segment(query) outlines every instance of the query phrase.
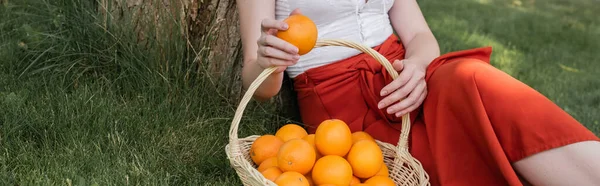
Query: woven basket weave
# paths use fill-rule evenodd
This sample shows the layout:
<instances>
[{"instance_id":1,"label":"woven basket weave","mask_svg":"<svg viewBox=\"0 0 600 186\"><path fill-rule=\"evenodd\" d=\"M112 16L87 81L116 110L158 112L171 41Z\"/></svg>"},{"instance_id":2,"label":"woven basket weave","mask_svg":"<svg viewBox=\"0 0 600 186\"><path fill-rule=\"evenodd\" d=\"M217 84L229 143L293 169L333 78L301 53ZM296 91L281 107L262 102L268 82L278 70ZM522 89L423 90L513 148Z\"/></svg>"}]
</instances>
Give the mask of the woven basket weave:
<instances>
[{"instance_id":1,"label":"woven basket weave","mask_svg":"<svg viewBox=\"0 0 600 186\"><path fill-rule=\"evenodd\" d=\"M252 144L260 135L254 135L243 138L238 138L238 130L242 115L248 103L252 98L255 91L266 78L275 71L274 67L264 70L255 80L250 86L241 101L235 113L229 132L229 143L225 148L230 164L235 170L244 185L248 186L271 185L277 185L271 181L264 178L256 168L249 155L249 151ZM389 169L389 177L398 185L415 186L430 185L428 175L424 170L420 162L413 157L408 150L408 138L411 126L410 122L409 113L402 117L402 128L400 138L397 146L376 140L382 151L384 156L384 160ZM394 79L398 77L398 73L393 68L391 63L383 56L376 51L360 44L349 41L334 39L318 40L315 47L334 46L340 46L353 48L361 51L371 56L381 63Z\"/></svg>"}]
</instances>

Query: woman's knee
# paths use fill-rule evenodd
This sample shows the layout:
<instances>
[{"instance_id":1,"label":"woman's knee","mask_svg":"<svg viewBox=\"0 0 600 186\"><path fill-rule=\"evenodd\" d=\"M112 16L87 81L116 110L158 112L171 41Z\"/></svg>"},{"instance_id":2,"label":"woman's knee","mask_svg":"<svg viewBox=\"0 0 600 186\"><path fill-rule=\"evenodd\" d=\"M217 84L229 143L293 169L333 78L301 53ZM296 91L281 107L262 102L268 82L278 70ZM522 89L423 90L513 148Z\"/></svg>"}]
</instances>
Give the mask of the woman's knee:
<instances>
[{"instance_id":1,"label":"woman's knee","mask_svg":"<svg viewBox=\"0 0 600 186\"><path fill-rule=\"evenodd\" d=\"M428 83L431 87L432 84L435 88L435 85L450 85L453 87L461 86L467 84L472 84L477 73L485 71L493 70L493 67L485 62L477 59L473 59L467 58L445 64L439 67L433 73Z\"/></svg>"},{"instance_id":2,"label":"woman's knee","mask_svg":"<svg viewBox=\"0 0 600 186\"><path fill-rule=\"evenodd\" d=\"M491 67L490 65L480 60L474 59L463 59L458 61L448 63L439 67L434 73L432 77L438 76L442 79L463 81L467 80L471 80L476 72L481 71L482 69Z\"/></svg>"}]
</instances>

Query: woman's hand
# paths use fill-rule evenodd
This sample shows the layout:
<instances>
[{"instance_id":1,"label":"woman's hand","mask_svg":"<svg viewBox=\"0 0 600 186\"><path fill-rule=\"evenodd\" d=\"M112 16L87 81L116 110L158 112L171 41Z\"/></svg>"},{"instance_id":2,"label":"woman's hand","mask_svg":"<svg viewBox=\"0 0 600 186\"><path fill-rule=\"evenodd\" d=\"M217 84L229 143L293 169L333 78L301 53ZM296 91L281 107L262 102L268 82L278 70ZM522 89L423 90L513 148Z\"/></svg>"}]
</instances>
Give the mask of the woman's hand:
<instances>
[{"instance_id":1,"label":"woman's hand","mask_svg":"<svg viewBox=\"0 0 600 186\"><path fill-rule=\"evenodd\" d=\"M428 63L423 63L415 60L407 59L400 61L398 60L394 61L393 66L396 71L400 72L399 77L381 89L380 95L386 97L380 101L378 105L379 109L386 108L387 106L386 112L389 114L395 114L395 116L399 117L416 109L422 104L427 94L427 87L425 79L426 69L427 66L423 65Z\"/></svg>"},{"instance_id":2,"label":"woman's hand","mask_svg":"<svg viewBox=\"0 0 600 186\"><path fill-rule=\"evenodd\" d=\"M244 89L248 89L260 74L266 69L274 66L278 67L277 72L266 78L253 94L253 98L259 101L263 101L269 99L274 96L280 91L284 77L283 71L289 66L295 64L298 60L294 58L296 52L296 47L276 37L276 33L280 30L287 30L285 23L282 21L277 21L275 15L275 0L247 1L249 0L236 0L239 16L239 25L243 51L242 84ZM300 13L297 9L290 14Z\"/></svg>"},{"instance_id":3,"label":"woman's hand","mask_svg":"<svg viewBox=\"0 0 600 186\"><path fill-rule=\"evenodd\" d=\"M288 29L288 25L282 21L271 19L263 19L261 23L261 28L262 32L257 42L258 46L257 55L257 61L258 65L264 69L274 66L279 66L275 72L276 73L282 72L289 66L296 64L299 59L298 48L291 44L275 36L279 30L284 30ZM299 10L295 10L289 15L300 14Z\"/></svg>"},{"instance_id":4,"label":"woman's hand","mask_svg":"<svg viewBox=\"0 0 600 186\"><path fill-rule=\"evenodd\" d=\"M438 44L427 23L416 0L408 0L406 1L395 1L389 12L391 22L406 50L405 57L406 59L402 61L395 61L393 65L397 71L402 71L397 79L396 79L382 89L381 94L384 97L378 105L380 109L386 108L386 112L390 114L394 114L399 117L413 111L423 103L427 94L427 87L425 79L426 69L430 62L439 56L440 52ZM410 25L409 27L404 25Z\"/></svg>"}]
</instances>

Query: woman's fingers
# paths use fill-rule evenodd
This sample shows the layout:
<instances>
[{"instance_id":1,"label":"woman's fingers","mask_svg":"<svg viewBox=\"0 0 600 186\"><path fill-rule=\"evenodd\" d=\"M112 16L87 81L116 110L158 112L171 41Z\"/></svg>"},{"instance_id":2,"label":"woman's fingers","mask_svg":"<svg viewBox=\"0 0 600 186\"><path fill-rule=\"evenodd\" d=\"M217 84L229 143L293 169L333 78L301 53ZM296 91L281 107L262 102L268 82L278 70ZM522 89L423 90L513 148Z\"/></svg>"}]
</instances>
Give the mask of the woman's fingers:
<instances>
[{"instance_id":1,"label":"woman's fingers","mask_svg":"<svg viewBox=\"0 0 600 186\"><path fill-rule=\"evenodd\" d=\"M268 68L274 66L286 66L284 67L290 66L296 64L297 61L285 60L276 58L261 56L259 56L257 61L259 62L260 66L262 66L264 68Z\"/></svg>"},{"instance_id":2,"label":"woman's fingers","mask_svg":"<svg viewBox=\"0 0 600 186\"><path fill-rule=\"evenodd\" d=\"M398 115L405 111L410 107L416 104L418 104L420 97L424 92L426 88L426 83L424 80L420 80L419 82L411 93L409 94L407 98L389 107L388 106L387 113L390 114L395 113Z\"/></svg>"},{"instance_id":3,"label":"woman's fingers","mask_svg":"<svg viewBox=\"0 0 600 186\"><path fill-rule=\"evenodd\" d=\"M266 33L270 30L273 29L282 30L286 30L288 29L288 25L285 22L272 19L263 19L261 23L261 27L262 31Z\"/></svg>"},{"instance_id":4,"label":"woman's fingers","mask_svg":"<svg viewBox=\"0 0 600 186\"><path fill-rule=\"evenodd\" d=\"M396 117L399 117L406 114L407 113L411 112L418 108L423 102L426 97L427 93L427 92L426 88L423 93L421 93L417 101L414 103L409 107L396 113Z\"/></svg>"},{"instance_id":5,"label":"woman's fingers","mask_svg":"<svg viewBox=\"0 0 600 186\"><path fill-rule=\"evenodd\" d=\"M302 14L299 8L297 8L293 10L290 14L290 16L293 15Z\"/></svg>"},{"instance_id":6,"label":"woman's fingers","mask_svg":"<svg viewBox=\"0 0 600 186\"><path fill-rule=\"evenodd\" d=\"M273 47L266 46L264 47L259 48L259 54L266 57L275 58L282 60L292 61L296 61L299 59L299 55L297 54L293 54L287 53L281 50L277 49Z\"/></svg>"},{"instance_id":7,"label":"woman's fingers","mask_svg":"<svg viewBox=\"0 0 600 186\"><path fill-rule=\"evenodd\" d=\"M403 70L404 68L404 60L395 60L392 64L393 68L397 71L399 72Z\"/></svg>"},{"instance_id":8,"label":"woman's fingers","mask_svg":"<svg viewBox=\"0 0 600 186\"><path fill-rule=\"evenodd\" d=\"M406 71L403 73L399 73L401 74L397 78L387 85L380 91L380 95L382 96L386 96L391 93L398 89L404 85L411 79L413 71Z\"/></svg>"},{"instance_id":9,"label":"woman's fingers","mask_svg":"<svg viewBox=\"0 0 600 186\"><path fill-rule=\"evenodd\" d=\"M407 76L410 78L407 83L403 83L405 80L399 78L393 81L388 86L394 88L397 86L400 88L397 88L390 94L379 102L378 106L380 109L383 108L387 107L391 104L400 100L404 98L413 91L420 79L412 75L405 74L405 76ZM402 83L397 83L395 84L393 82L397 80ZM394 84L394 87L390 86L390 85ZM397 85L399 84L400 86Z\"/></svg>"},{"instance_id":10,"label":"woman's fingers","mask_svg":"<svg viewBox=\"0 0 600 186\"><path fill-rule=\"evenodd\" d=\"M287 68L287 66L280 66L273 72L275 73L279 73L284 72Z\"/></svg>"},{"instance_id":11,"label":"woman's fingers","mask_svg":"<svg viewBox=\"0 0 600 186\"><path fill-rule=\"evenodd\" d=\"M270 46L278 50L281 50L293 55L297 55L298 51L299 51L298 47L295 46L275 36L271 35L263 35L258 41L259 45L264 46Z\"/></svg>"},{"instance_id":12,"label":"woman's fingers","mask_svg":"<svg viewBox=\"0 0 600 186\"><path fill-rule=\"evenodd\" d=\"M267 61L269 61L270 64L274 66L290 66L295 64L296 62L294 61L284 60L273 58L268 58Z\"/></svg>"},{"instance_id":13,"label":"woman's fingers","mask_svg":"<svg viewBox=\"0 0 600 186\"><path fill-rule=\"evenodd\" d=\"M275 66L279 66L277 72L285 70L287 66L290 66L296 64L300 57L298 54L299 48L275 36L278 30L287 30L289 26L285 22L277 20L271 19L264 19L261 23L262 34L261 35L257 42L258 46L258 58L257 60L260 66L264 68ZM292 12L292 14L300 14L299 9L297 9Z\"/></svg>"}]
</instances>

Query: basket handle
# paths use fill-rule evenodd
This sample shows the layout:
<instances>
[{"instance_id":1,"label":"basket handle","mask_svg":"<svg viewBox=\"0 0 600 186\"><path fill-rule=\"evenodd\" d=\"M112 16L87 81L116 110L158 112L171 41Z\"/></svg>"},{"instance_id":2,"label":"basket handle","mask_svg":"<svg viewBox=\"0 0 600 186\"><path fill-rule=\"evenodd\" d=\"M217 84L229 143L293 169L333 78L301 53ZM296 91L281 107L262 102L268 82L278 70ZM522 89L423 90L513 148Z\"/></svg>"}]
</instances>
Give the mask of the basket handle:
<instances>
[{"instance_id":1,"label":"basket handle","mask_svg":"<svg viewBox=\"0 0 600 186\"><path fill-rule=\"evenodd\" d=\"M238 130L242 115L248 103L252 98L253 95L256 90L262 83L268 77L276 70L276 67L271 67L266 69L253 81L244 95L235 113L230 129L229 133L230 145L238 145L234 142L238 141ZM326 39L322 40L318 40L314 48L328 46L343 46L356 49L370 55L383 65L394 80L398 77L398 72L393 67L391 63L382 55L373 49L351 41L336 39ZM408 138L411 126L410 113L408 113L402 116L402 127L398 146L399 150L408 150Z\"/></svg>"}]
</instances>

